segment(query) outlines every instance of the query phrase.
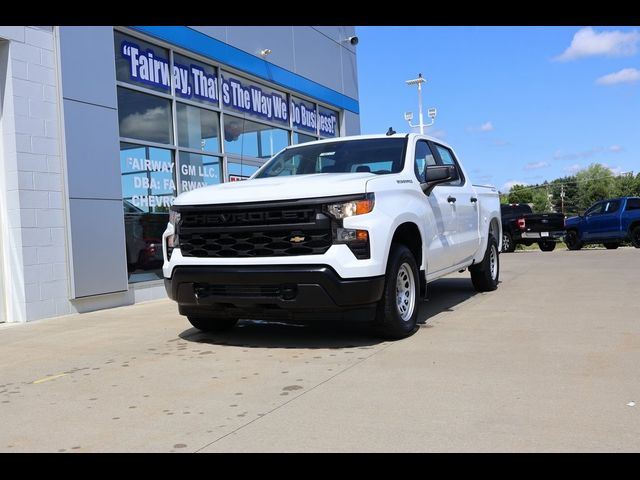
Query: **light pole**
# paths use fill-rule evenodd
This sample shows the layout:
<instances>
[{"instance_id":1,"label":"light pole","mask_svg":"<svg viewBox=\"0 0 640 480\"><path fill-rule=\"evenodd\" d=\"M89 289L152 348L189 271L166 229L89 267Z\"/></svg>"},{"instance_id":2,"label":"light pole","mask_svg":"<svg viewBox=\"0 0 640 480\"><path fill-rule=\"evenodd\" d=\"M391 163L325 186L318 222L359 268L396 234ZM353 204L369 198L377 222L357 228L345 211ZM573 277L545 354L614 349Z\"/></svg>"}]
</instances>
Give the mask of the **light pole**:
<instances>
[{"instance_id":1,"label":"light pole","mask_svg":"<svg viewBox=\"0 0 640 480\"><path fill-rule=\"evenodd\" d=\"M419 117L419 125L412 125L411 122L413 115L411 112L405 112L405 120L407 120L411 128L420 127L420 134L424 134L424 127L433 125L437 112L435 108L430 108L428 111L428 115L432 120L430 124L425 125L424 121L422 105L422 84L427 82L424 78L420 72L418 78L406 81L405 83L410 86L414 85L418 86Z\"/></svg>"}]
</instances>

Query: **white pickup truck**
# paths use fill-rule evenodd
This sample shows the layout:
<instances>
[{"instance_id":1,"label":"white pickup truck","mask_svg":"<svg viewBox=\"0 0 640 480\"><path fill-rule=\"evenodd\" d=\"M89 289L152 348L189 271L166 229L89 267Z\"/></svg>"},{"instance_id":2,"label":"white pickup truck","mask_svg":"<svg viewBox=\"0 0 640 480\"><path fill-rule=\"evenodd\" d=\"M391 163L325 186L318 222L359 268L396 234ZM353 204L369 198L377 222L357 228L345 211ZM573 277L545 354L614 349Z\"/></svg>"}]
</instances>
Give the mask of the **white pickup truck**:
<instances>
[{"instance_id":1,"label":"white pickup truck","mask_svg":"<svg viewBox=\"0 0 640 480\"><path fill-rule=\"evenodd\" d=\"M468 268L477 291L494 291L498 286L500 241L502 237L499 197L495 187L473 186L451 147L427 135L395 134L344 137L289 146L270 159L248 180L201 188L178 195L171 209L169 225L163 235L165 288L192 325L203 331L218 331L233 327L239 319L291 321L328 320L362 320L371 322L384 338L402 338L415 332L420 298L425 297L428 283L448 274Z\"/></svg>"}]
</instances>

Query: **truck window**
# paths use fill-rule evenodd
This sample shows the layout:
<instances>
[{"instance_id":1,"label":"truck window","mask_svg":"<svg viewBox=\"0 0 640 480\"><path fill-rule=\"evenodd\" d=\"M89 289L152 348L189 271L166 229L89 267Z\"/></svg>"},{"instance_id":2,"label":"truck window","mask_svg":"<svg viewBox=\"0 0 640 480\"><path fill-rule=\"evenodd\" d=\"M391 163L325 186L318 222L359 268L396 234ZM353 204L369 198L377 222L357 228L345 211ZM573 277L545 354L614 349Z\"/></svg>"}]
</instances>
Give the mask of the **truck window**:
<instances>
[{"instance_id":1,"label":"truck window","mask_svg":"<svg viewBox=\"0 0 640 480\"><path fill-rule=\"evenodd\" d=\"M612 201L605 202L604 214L608 214L615 213L619 208L620 204L620 200L614 200Z\"/></svg>"},{"instance_id":2,"label":"truck window","mask_svg":"<svg viewBox=\"0 0 640 480\"><path fill-rule=\"evenodd\" d=\"M602 214L604 206L604 203L599 203L589 208L585 213L584 217Z\"/></svg>"},{"instance_id":3,"label":"truck window","mask_svg":"<svg viewBox=\"0 0 640 480\"><path fill-rule=\"evenodd\" d=\"M626 211L635 210L640 210L640 198L631 198L627 200Z\"/></svg>"},{"instance_id":4,"label":"truck window","mask_svg":"<svg viewBox=\"0 0 640 480\"><path fill-rule=\"evenodd\" d=\"M451 182L446 183L443 185L457 186L461 186L463 183L463 179L461 171L455 160L453 153L447 148L439 144L435 144L437 150L443 165L452 165L457 169L458 179Z\"/></svg>"},{"instance_id":5,"label":"truck window","mask_svg":"<svg viewBox=\"0 0 640 480\"><path fill-rule=\"evenodd\" d=\"M527 204L520 204L512 205L509 204L505 205L501 205L501 215L519 215L532 213L531 207Z\"/></svg>"},{"instance_id":6,"label":"truck window","mask_svg":"<svg viewBox=\"0 0 640 480\"><path fill-rule=\"evenodd\" d=\"M297 175L321 173L346 173L366 171L376 174L399 173L403 168L406 138L380 138L327 142L312 144L303 144L285 149L265 164L256 174L253 178L262 178L287 175Z\"/></svg>"},{"instance_id":7,"label":"truck window","mask_svg":"<svg viewBox=\"0 0 640 480\"><path fill-rule=\"evenodd\" d=\"M434 157L427 142L423 140L421 140L416 143L415 152L415 156L414 167L416 176L420 183L425 183L426 181L424 176L424 172L425 166L432 166L437 164Z\"/></svg>"}]
</instances>

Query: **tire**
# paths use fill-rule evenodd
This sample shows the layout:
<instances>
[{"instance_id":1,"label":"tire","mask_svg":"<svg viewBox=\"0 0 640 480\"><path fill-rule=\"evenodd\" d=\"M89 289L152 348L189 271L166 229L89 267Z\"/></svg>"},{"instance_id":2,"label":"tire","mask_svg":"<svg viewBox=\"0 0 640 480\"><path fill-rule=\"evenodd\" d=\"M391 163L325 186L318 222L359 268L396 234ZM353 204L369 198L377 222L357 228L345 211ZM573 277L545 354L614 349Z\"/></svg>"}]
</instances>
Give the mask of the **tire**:
<instances>
[{"instance_id":1,"label":"tire","mask_svg":"<svg viewBox=\"0 0 640 480\"><path fill-rule=\"evenodd\" d=\"M502 245L502 252L509 253L515 251L516 246L510 233L506 232L503 232Z\"/></svg>"},{"instance_id":2,"label":"tire","mask_svg":"<svg viewBox=\"0 0 640 480\"><path fill-rule=\"evenodd\" d=\"M606 249L617 249L619 246L619 244L615 242L604 242L603 244Z\"/></svg>"},{"instance_id":3,"label":"tire","mask_svg":"<svg viewBox=\"0 0 640 480\"><path fill-rule=\"evenodd\" d=\"M636 225L631 231L631 236L630 234L632 245L636 248L640 248L640 225Z\"/></svg>"},{"instance_id":4,"label":"tire","mask_svg":"<svg viewBox=\"0 0 640 480\"><path fill-rule=\"evenodd\" d=\"M219 319L200 316L195 316L191 315L187 317L193 327L204 332L220 332L232 329L238 321L238 319L226 318Z\"/></svg>"},{"instance_id":5,"label":"tire","mask_svg":"<svg viewBox=\"0 0 640 480\"><path fill-rule=\"evenodd\" d=\"M420 285L418 268L414 256L406 246L394 243L392 245L387 265L383 295L378 304L374 325L378 334L387 339L398 339L406 337L415 332L418 314Z\"/></svg>"},{"instance_id":6,"label":"tire","mask_svg":"<svg viewBox=\"0 0 640 480\"><path fill-rule=\"evenodd\" d=\"M568 230L565 236L565 244L569 250L580 250L584 244L579 240L576 230Z\"/></svg>"},{"instance_id":7,"label":"tire","mask_svg":"<svg viewBox=\"0 0 640 480\"><path fill-rule=\"evenodd\" d=\"M484 257L481 263L469 267L472 282L475 289L479 292L493 291L497 289L499 278L499 254L496 239L491 235L489 235L487 247Z\"/></svg>"},{"instance_id":8,"label":"tire","mask_svg":"<svg viewBox=\"0 0 640 480\"><path fill-rule=\"evenodd\" d=\"M538 243L540 250L544 252L549 252L553 251L556 247L556 242L554 241L542 241Z\"/></svg>"}]
</instances>

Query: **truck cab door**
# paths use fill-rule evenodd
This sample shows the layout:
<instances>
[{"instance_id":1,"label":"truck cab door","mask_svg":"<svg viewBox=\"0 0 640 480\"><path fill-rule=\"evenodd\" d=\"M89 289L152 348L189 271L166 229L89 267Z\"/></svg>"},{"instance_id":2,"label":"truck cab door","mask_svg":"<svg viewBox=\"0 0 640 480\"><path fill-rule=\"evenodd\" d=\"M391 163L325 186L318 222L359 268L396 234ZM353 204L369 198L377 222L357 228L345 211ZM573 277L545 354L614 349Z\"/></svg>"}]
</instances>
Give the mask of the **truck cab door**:
<instances>
[{"instance_id":1,"label":"truck cab door","mask_svg":"<svg viewBox=\"0 0 640 480\"><path fill-rule=\"evenodd\" d=\"M423 220L423 230L426 236L424 240L426 248L427 274L431 274L445 269L455 264L453 253L457 226L457 222L454 209L447 201L448 194L448 187L441 185L434 188L429 195L424 194L424 201L428 206L427 210L433 213ZM414 162L415 173L420 183L425 184L425 167L436 165L435 157L429 144L426 140L418 140L415 145Z\"/></svg>"},{"instance_id":2,"label":"truck cab door","mask_svg":"<svg viewBox=\"0 0 640 480\"><path fill-rule=\"evenodd\" d=\"M615 238L621 235L620 218L620 210L621 204L620 200L611 200L605 202L602 215L600 215L598 219L599 225L598 229L600 238Z\"/></svg>"},{"instance_id":3,"label":"truck cab door","mask_svg":"<svg viewBox=\"0 0 640 480\"><path fill-rule=\"evenodd\" d=\"M452 257L454 261L451 265L459 264L467 261L474 257L480 245L479 220L479 202L476 191L469 180L465 176L452 150L440 144L432 142L435 148L436 160L440 164L454 166L457 172L457 179L439 186L434 190L442 189L446 194L446 200L449 204L455 218L456 228Z\"/></svg>"},{"instance_id":4,"label":"truck cab door","mask_svg":"<svg viewBox=\"0 0 640 480\"><path fill-rule=\"evenodd\" d=\"M605 204L604 202L599 202L588 209L584 214L582 228L582 237L586 240L596 238L600 235L601 224L600 219L602 215Z\"/></svg>"}]
</instances>

